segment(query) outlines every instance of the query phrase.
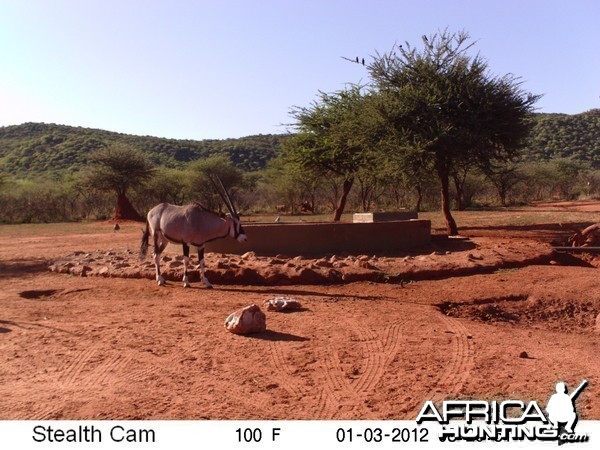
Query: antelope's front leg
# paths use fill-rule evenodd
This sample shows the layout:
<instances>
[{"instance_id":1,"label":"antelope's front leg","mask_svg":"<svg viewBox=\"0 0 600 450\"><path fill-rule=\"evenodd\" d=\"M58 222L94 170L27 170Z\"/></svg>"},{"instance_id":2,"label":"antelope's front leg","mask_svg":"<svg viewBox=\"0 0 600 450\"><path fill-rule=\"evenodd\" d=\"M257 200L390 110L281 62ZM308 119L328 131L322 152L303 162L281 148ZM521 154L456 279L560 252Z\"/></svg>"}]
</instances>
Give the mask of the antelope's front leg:
<instances>
[{"instance_id":1,"label":"antelope's front leg","mask_svg":"<svg viewBox=\"0 0 600 450\"><path fill-rule=\"evenodd\" d=\"M211 288L213 287L211 283L208 280L205 275L204 251L204 246L198 248L198 252L199 266L201 270L201 276L202 280L207 288Z\"/></svg>"},{"instance_id":2,"label":"antelope's front leg","mask_svg":"<svg viewBox=\"0 0 600 450\"><path fill-rule=\"evenodd\" d=\"M184 268L183 283L183 287L186 288L190 287L189 279L188 275L189 255L189 247L187 244L183 244L183 252L184 256L183 260Z\"/></svg>"}]
</instances>

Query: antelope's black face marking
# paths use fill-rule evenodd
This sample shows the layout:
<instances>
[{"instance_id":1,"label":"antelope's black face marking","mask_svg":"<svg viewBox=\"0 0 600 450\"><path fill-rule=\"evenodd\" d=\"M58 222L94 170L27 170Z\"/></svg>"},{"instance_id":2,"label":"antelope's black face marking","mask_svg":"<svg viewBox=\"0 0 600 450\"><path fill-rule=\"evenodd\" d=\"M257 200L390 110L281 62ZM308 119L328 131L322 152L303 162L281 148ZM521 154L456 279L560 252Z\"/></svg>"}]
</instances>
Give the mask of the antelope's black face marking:
<instances>
[{"instance_id":1,"label":"antelope's black face marking","mask_svg":"<svg viewBox=\"0 0 600 450\"><path fill-rule=\"evenodd\" d=\"M233 225L233 235L232 237L236 239L240 242L243 242L247 240L247 237L244 230L239 217L235 216L232 217Z\"/></svg>"}]
</instances>

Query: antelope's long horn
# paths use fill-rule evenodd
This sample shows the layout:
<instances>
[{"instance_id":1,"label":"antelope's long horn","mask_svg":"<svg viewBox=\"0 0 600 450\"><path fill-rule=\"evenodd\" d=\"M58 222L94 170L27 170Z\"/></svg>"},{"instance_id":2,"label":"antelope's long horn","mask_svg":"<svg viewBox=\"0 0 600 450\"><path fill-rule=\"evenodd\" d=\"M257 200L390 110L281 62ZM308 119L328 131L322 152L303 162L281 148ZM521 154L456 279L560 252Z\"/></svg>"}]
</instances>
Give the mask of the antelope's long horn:
<instances>
[{"instance_id":1,"label":"antelope's long horn","mask_svg":"<svg viewBox=\"0 0 600 450\"><path fill-rule=\"evenodd\" d=\"M237 215L233 206L230 198L220 178L216 175L214 175L219 182L219 186L215 181L212 175L209 175L209 179L224 202L231 215Z\"/></svg>"},{"instance_id":2,"label":"antelope's long horn","mask_svg":"<svg viewBox=\"0 0 600 450\"><path fill-rule=\"evenodd\" d=\"M232 213L236 216L238 216L239 215L229 194L227 190L224 186L220 178L221 177L216 176L223 191L226 197L226 199L228 203Z\"/></svg>"}]
</instances>

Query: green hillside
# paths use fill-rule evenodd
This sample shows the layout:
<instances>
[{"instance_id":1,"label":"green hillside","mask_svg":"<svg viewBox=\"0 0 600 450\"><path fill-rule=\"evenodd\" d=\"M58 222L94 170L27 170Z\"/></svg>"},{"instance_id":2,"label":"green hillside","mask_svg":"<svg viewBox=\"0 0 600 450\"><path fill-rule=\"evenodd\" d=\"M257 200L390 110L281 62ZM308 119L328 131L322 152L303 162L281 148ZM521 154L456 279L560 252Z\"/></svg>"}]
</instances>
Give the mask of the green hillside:
<instances>
[{"instance_id":1,"label":"green hillside","mask_svg":"<svg viewBox=\"0 0 600 450\"><path fill-rule=\"evenodd\" d=\"M186 162L211 155L227 155L235 165L244 170L250 171L264 168L267 162L279 153L284 135L258 135L235 139L194 141L135 136L94 129L39 123L27 123L16 126L0 127L0 170L18 177L28 177L32 175L75 172L87 163L91 152L111 143L118 142L129 144L144 152L155 164L170 167L182 167Z\"/></svg>"},{"instance_id":2,"label":"green hillside","mask_svg":"<svg viewBox=\"0 0 600 450\"><path fill-rule=\"evenodd\" d=\"M194 141L135 136L94 129L39 123L27 123L16 126L0 127L0 171L22 178L43 174L48 175L75 172L87 164L90 152L110 143L120 142L132 145L148 155L155 164L170 167L182 167L189 161L213 155L225 155L238 167L246 171L263 169L267 162L278 154L286 135L258 135L235 139ZM525 160L531 161L561 158L572 158L590 163L596 168L600 168L600 109L594 109L584 113L572 115L562 114L537 114L533 117L535 122L528 145L523 155Z\"/></svg>"},{"instance_id":3,"label":"green hillside","mask_svg":"<svg viewBox=\"0 0 600 450\"><path fill-rule=\"evenodd\" d=\"M535 121L525 156L526 160L547 160L559 158L571 158L591 163L596 168L600 168L600 109L593 109L584 113L572 115L562 114L536 114Z\"/></svg>"}]
</instances>

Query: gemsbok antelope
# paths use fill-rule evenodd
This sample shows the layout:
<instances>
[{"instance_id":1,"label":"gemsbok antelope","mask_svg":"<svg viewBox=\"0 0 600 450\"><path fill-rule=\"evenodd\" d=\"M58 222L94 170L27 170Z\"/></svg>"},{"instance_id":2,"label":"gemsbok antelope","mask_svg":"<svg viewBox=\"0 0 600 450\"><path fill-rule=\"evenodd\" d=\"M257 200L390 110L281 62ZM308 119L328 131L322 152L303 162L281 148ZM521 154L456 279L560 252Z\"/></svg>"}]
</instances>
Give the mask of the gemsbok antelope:
<instances>
[{"instance_id":1,"label":"gemsbok antelope","mask_svg":"<svg viewBox=\"0 0 600 450\"><path fill-rule=\"evenodd\" d=\"M153 258L156 270L156 280L159 286L164 285L165 281L160 271L160 264L161 254L169 243L179 244L183 246L184 263L183 287L189 287L188 267L190 246L197 247L202 280L207 288L213 287L206 277L204 261L204 245L208 242L229 236L243 242L247 240L245 232L241 224L239 215L227 191L218 177L220 187L211 179L215 188L223 200L229 212L225 218L219 214L208 209L196 202L183 206L178 206L165 203L161 203L150 210L147 216L146 227L143 233L140 251L140 260L145 259L149 245L149 237L152 236L154 248Z\"/></svg>"}]
</instances>

